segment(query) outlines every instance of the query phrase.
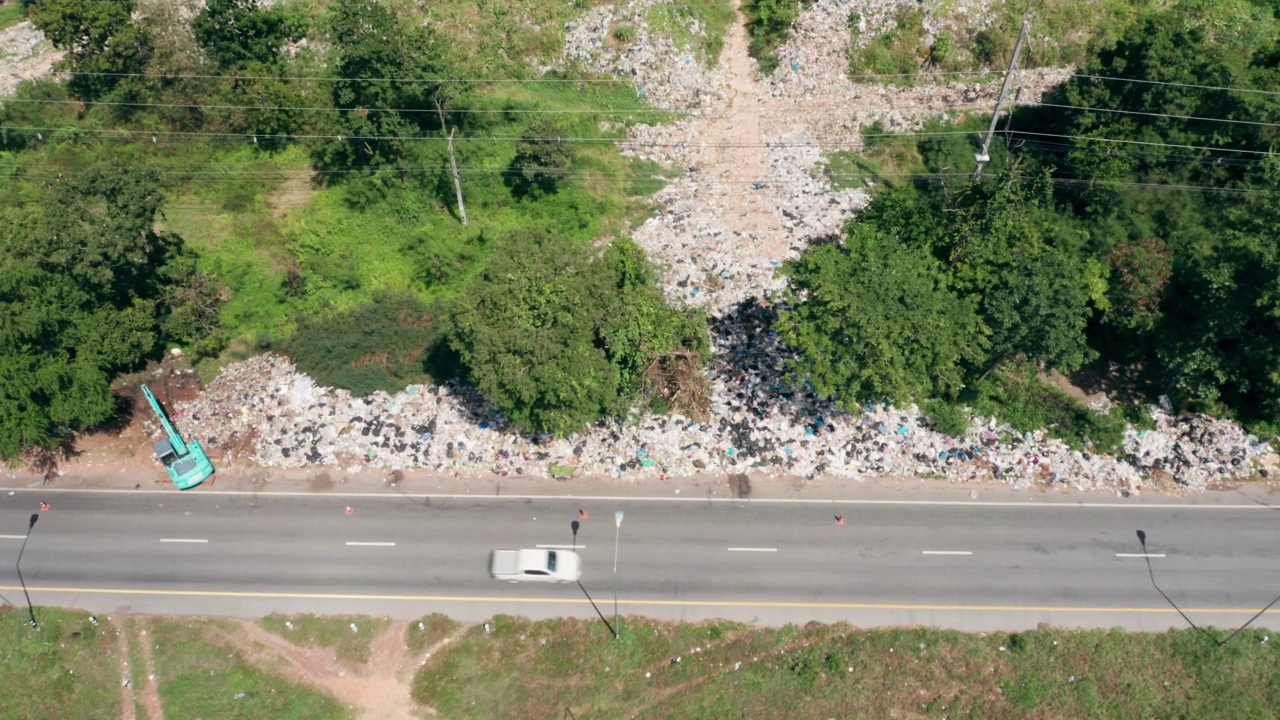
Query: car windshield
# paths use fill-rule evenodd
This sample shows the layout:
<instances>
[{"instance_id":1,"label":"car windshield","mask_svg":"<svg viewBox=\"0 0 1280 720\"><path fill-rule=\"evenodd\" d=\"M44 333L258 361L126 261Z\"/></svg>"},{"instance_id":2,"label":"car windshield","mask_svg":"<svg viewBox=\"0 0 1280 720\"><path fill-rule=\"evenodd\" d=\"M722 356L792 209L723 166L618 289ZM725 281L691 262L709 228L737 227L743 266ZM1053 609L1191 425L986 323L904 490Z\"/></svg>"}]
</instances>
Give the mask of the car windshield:
<instances>
[{"instance_id":1,"label":"car windshield","mask_svg":"<svg viewBox=\"0 0 1280 720\"><path fill-rule=\"evenodd\" d=\"M556 569L556 561L557 559L555 551L548 551L547 569L553 573Z\"/></svg>"}]
</instances>

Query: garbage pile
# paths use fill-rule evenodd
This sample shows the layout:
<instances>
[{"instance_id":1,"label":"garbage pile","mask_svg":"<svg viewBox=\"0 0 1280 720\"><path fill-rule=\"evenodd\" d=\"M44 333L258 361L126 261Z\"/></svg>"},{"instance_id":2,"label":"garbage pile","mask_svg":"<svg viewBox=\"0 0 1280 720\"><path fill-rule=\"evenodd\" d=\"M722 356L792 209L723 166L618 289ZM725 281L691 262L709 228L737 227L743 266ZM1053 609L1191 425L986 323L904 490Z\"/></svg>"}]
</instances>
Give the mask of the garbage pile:
<instances>
[{"instance_id":1,"label":"garbage pile","mask_svg":"<svg viewBox=\"0 0 1280 720\"><path fill-rule=\"evenodd\" d=\"M566 25L566 45L560 56L550 66L539 69L544 72L557 72L573 68L629 78L647 103L664 110L686 112L708 112L723 105L726 96L723 86L723 71L707 67L696 50L677 46L671 37L652 27L648 20L649 14L656 5L668 4L671 0L631 0L625 3L606 4L593 8ZM695 19L681 28L691 36L706 38L706 29Z\"/></svg>"},{"instance_id":2,"label":"garbage pile","mask_svg":"<svg viewBox=\"0 0 1280 720\"><path fill-rule=\"evenodd\" d=\"M47 42L43 34L29 21L23 21L0 31L0 96L8 95L12 93L20 81L46 75L63 54Z\"/></svg>"},{"instance_id":3,"label":"garbage pile","mask_svg":"<svg viewBox=\"0 0 1280 720\"><path fill-rule=\"evenodd\" d=\"M336 466L352 472L365 468L426 469L462 477L544 477L593 476L656 480L700 474L752 473L799 478L932 475L956 482L998 481L1020 487L1053 485L1136 493L1154 478L1171 478L1177 490L1203 489L1212 481L1251 475L1259 464L1276 462L1271 449L1233 425L1202 416L1176 418L1154 409L1155 431L1129 431L1123 449L1111 457L1075 450L1041 432L1023 434L991 418L973 418L967 431L956 438L939 433L919 409L866 405L842 410L784 376L787 353L771 328L782 283L776 269L815 239L832 234L869 199L863 189L834 190L821 170L821 149L847 142L860 125L882 118L891 127L912 127L929 114L992 104L998 81L908 89L852 84L844 75L848 12L855 7L897 7L897 2L819 0L804 11L783 54L785 63L764 85L707 71L645 25L646 10L661 0L633 0L590 10L570 25L561 67L576 63L632 75L650 103L666 109L715 109L721 115L692 117L667 126L632 126L623 152L680 169L682 175L653 197L662 209L632 234L653 260L664 266L663 289L671 300L708 309L714 356L709 368L713 389L709 420L644 415L596 424L569 438L531 437L517 432L473 390L459 385L411 386L398 393L355 398L346 391L318 387L286 358L268 354L226 368L197 400L183 407L189 426L210 449L235 455L247 447L251 461L272 467ZM1021 80L1032 96L1068 71L1023 72ZM634 26L633 41L617 50L619 24ZM738 94L729 104L720 88L732 85Z\"/></svg>"},{"instance_id":4,"label":"garbage pile","mask_svg":"<svg viewBox=\"0 0 1280 720\"><path fill-rule=\"evenodd\" d=\"M763 168L754 176L739 175L727 180L704 171L701 165L710 150L688 142L688 127L680 124L668 127L636 126L630 133L636 144L624 146L623 153L634 153L670 164L686 165L686 173L653 196L663 209L633 232L633 237L664 270L662 284L669 298L718 313L755 295L770 295L785 285L777 270L784 261L797 257L812 240L837 233L844 222L870 200L865 189L832 190L819 169L821 150L801 135L785 135L745 151L758 154Z\"/></svg>"},{"instance_id":5,"label":"garbage pile","mask_svg":"<svg viewBox=\"0 0 1280 720\"><path fill-rule=\"evenodd\" d=\"M809 119L809 131L816 137L839 138L846 142L856 140L860 128L879 121L890 132L918 130L928 118L954 116L955 112L973 109L988 111L993 107L1003 78L1003 71L968 76L938 75L936 84L903 87L871 82L855 83L848 76L848 48L853 41L863 45L880 32L889 29L899 6L916 3L899 0L820 0L804 8L793 24L791 36L778 50L780 64L767 81L767 93L776 98L794 100L813 111L802 114ZM1034 103L1071 74L1069 68L1041 68L1018 71L1010 90L1019 103ZM985 1L948 3L946 17L938 18L926 7L925 27L936 33L969 16L969 27L979 29L992 19ZM860 32L854 33L849 26L852 13L858 14Z\"/></svg>"},{"instance_id":6,"label":"garbage pile","mask_svg":"<svg viewBox=\"0 0 1280 720\"><path fill-rule=\"evenodd\" d=\"M457 385L411 386L399 393L353 398L347 391L321 388L284 358L268 354L229 367L197 400L179 407L186 422L212 452L252 437L252 462L269 467L336 466L352 473L363 469L428 469L460 477L589 475L625 479L682 477L704 473L753 473L814 479L822 476L936 476L960 483L996 480L1018 487L1059 485L1085 490L1139 492L1153 473L1166 473L1179 490L1202 490L1211 482L1253 475L1260 463L1276 461L1269 447L1232 424L1203 416L1175 417L1153 407L1157 430L1131 431L1116 457L1076 451L1041 432L1022 434L993 419L976 418L959 438L938 433L914 405L904 409L870 404L845 411L818 397L810 385L795 386L783 376L785 354L770 326L775 308L752 299L711 325L718 358L711 369L715 395L709 421L701 423L676 415L601 422L570 438L530 437L510 429L505 419L471 390Z\"/></svg>"}]
</instances>

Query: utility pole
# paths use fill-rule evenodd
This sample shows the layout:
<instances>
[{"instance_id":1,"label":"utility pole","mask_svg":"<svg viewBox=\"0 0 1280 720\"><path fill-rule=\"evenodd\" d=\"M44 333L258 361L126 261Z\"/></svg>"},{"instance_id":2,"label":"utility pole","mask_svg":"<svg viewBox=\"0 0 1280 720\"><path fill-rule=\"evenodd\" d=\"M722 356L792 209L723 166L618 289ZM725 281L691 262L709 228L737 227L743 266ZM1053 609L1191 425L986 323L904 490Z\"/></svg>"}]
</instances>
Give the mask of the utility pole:
<instances>
[{"instance_id":1,"label":"utility pole","mask_svg":"<svg viewBox=\"0 0 1280 720\"><path fill-rule=\"evenodd\" d=\"M448 148L452 170L452 174L461 221L464 226L468 224L464 201L461 187L460 180L453 143L454 134L454 130L450 129L448 137ZM442 135L445 127L445 119L440 101L436 97L435 102L442 127Z\"/></svg>"},{"instance_id":2,"label":"utility pole","mask_svg":"<svg viewBox=\"0 0 1280 720\"><path fill-rule=\"evenodd\" d=\"M1030 2L1024 16L1019 36L1015 44L1009 68L1003 81L989 127L980 152L975 155L977 165L973 179L977 180L981 178L984 166L990 160L989 150L996 127L1007 93L1013 75L1017 68L1021 50L1029 31L1032 6Z\"/></svg>"}]
</instances>

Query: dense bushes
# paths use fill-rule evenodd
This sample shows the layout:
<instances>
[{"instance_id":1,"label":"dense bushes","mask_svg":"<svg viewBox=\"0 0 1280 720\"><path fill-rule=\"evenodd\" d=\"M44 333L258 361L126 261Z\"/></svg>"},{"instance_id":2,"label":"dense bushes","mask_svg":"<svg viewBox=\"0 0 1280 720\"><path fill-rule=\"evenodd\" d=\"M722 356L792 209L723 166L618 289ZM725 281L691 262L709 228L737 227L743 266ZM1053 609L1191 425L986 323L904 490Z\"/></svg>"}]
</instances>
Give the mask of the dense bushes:
<instances>
[{"instance_id":1,"label":"dense bushes","mask_svg":"<svg viewBox=\"0 0 1280 720\"><path fill-rule=\"evenodd\" d=\"M370 304L330 316L303 317L286 348L301 370L312 376L319 385L349 389L355 396L364 396L378 390L394 393L411 384L429 382L435 379L431 373L431 358L439 356L438 347L443 337L444 326L441 310L430 310L427 305L413 296L381 293Z\"/></svg>"},{"instance_id":2,"label":"dense bushes","mask_svg":"<svg viewBox=\"0 0 1280 720\"><path fill-rule=\"evenodd\" d=\"M606 414L624 414L641 388L643 373L657 358L682 350L705 354L707 347L706 329L699 315L671 310L654 284L641 252L629 240L619 240L608 252L600 252L550 233L533 233L504 239L493 249L486 267L466 293L460 294L449 342L459 355L469 380L519 428L534 432L571 433Z\"/></svg>"},{"instance_id":3,"label":"dense bushes","mask_svg":"<svg viewBox=\"0 0 1280 720\"><path fill-rule=\"evenodd\" d=\"M1280 165L1270 156L1275 130L1255 120L1280 114L1276 36L1246 27L1253 17L1260 27L1273 27L1276 18L1255 8L1227 18L1208 5L1187 1L1173 11L1154 12L1118 32L1114 45L1103 48L1047 102L1064 107L1020 108L1009 121L1011 142L994 144L985 180L897 184L883 190L847 231L846 244L870 239L922 250L944 264L949 286L963 298L975 300L989 346L982 362L964 367L965 390L951 401L975 403L1026 430L1046 424L1071 443L1107 446L1118 438L1116 420L1089 412L1073 400L1037 385L1028 367L1071 372L1098 355L1142 367L1182 407L1232 415L1265 435L1280 424L1280 386L1275 369L1280 352L1280 241L1276 235ZM810 329L830 338L828 346L809 341L795 344L803 351L798 368L822 378L828 366L855 366L865 358L891 356L916 344L922 331L947 325L941 313L928 325L907 313L888 313L872 302L879 325L830 306L810 322ZM957 134L869 139L866 165L891 167L895 173L972 171L974 140ZM904 273L842 272L828 261L824 287L809 288L792 314L814 313L831 296L860 297L881 286L907 287L913 279ZM898 363L896 372L916 375L913 397L925 401L944 368ZM858 332L877 352L848 352L861 345L832 331ZM829 249L811 250L797 266L832 260ZM849 388L854 401L879 397L870 388ZM915 260L919 274L932 274L930 262ZM950 129L986 125L980 117ZM921 301L913 314L933 304Z\"/></svg>"},{"instance_id":4,"label":"dense bushes","mask_svg":"<svg viewBox=\"0 0 1280 720\"><path fill-rule=\"evenodd\" d=\"M767 75L772 73L778 66L777 50L789 37L792 24L804 6L813 0L754 0L754 2L744 5L748 20L747 29L750 36L750 56L756 59L761 71Z\"/></svg>"}]
</instances>

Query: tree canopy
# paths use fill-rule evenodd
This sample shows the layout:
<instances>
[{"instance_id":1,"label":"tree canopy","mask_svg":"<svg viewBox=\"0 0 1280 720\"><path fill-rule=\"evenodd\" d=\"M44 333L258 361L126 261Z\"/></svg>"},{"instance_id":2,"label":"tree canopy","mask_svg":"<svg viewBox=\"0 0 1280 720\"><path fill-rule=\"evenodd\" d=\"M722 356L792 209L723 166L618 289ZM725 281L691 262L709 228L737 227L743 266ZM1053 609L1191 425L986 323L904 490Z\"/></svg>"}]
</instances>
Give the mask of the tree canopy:
<instances>
[{"instance_id":1,"label":"tree canopy","mask_svg":"<svg viewBox=\"0 0 1280 720\"><path fill-rule=\"evenodd\" d=\"M799 353L790 366L797 380L808 380L819 394L836 399L845 408L866 401L908 402L917 396L953 395L962 387L965 363L978 363L986 346L985 333L976 311L976 298L962 299L949 288L945 268L925 250L900 243L897 238L869 224L853 223L841 244L825 243L812 248L785 269L791 280L791 306L781 311L776 325L780 338Z\"/></svg>"},{"instance_id":2,"label":"tree canopy","mask_svg":"<svg viewBox=\"0 0 1280 720\"><path fill-rule=\"evenodd\" d=\"M108 381L118 371L132 367L159 349L162 340L187 341L211 329L209 324L188 327L180 323L171 326L177 333L166 332L166 321L175 311L186 314L192 283L200 281L195 271L173 273L171 263L185 254L180 237L156 233L152 222L161 202L154 177L136 170L111 165L94 167L82 175L55 180L37 203L10 207L0 213L0 367L5 368L0 388L0 449L0 457L12 458L28 446L54 447L74 432L101 423L115 408Z\"/></svg>"},{"instance_id":3,"label":"tree canopy","mask_svg":"<svg viewBox=\"0 0 1280 720\"><path fill-rule=\"evenodd\" d=\"M570 433L605 415L625 412L640 388L645 369L664 354L683 349L706 353L706 329L698 316L669 309L644 265L643 253L628 240L616 241L616 249L603 253L584 252L583 246L550 233L533 233L525 237L505 239L493 251L483 273L459 299L450 338L472 383L519 428L532 432Z\"/></svg>"},{"instance_id":4,"label":"tree canopy","mask_svg":"<svg viewBox=\"0 0 1280 720\"><path fill-rule=\"evenodd\" d=\"M224 69L231 68L251 62L270 64L275 60L284 43L299 36L298 21L292 19L281 7L261 8L261 0L208 0L205 6L192 22L192 29L201 47Z\"/></svg>"},{"instance_id":5,"label":"tree canopy","mask_svg":"<svg viewBox=\"0 0 1280 720\"><path fill-rule=\"evenodd\" d=\"M141 72L151 52L151 36L143 26L132 21L132 15L136 8L133 0L39 0L30 4L30 16L33 22L57 48L67 52L61 66L74 72L87 74L73 76L68 83L73 92L82 99L93 100L111 91L122 79L120 74Z\"/></svg>"}]
</instances>

